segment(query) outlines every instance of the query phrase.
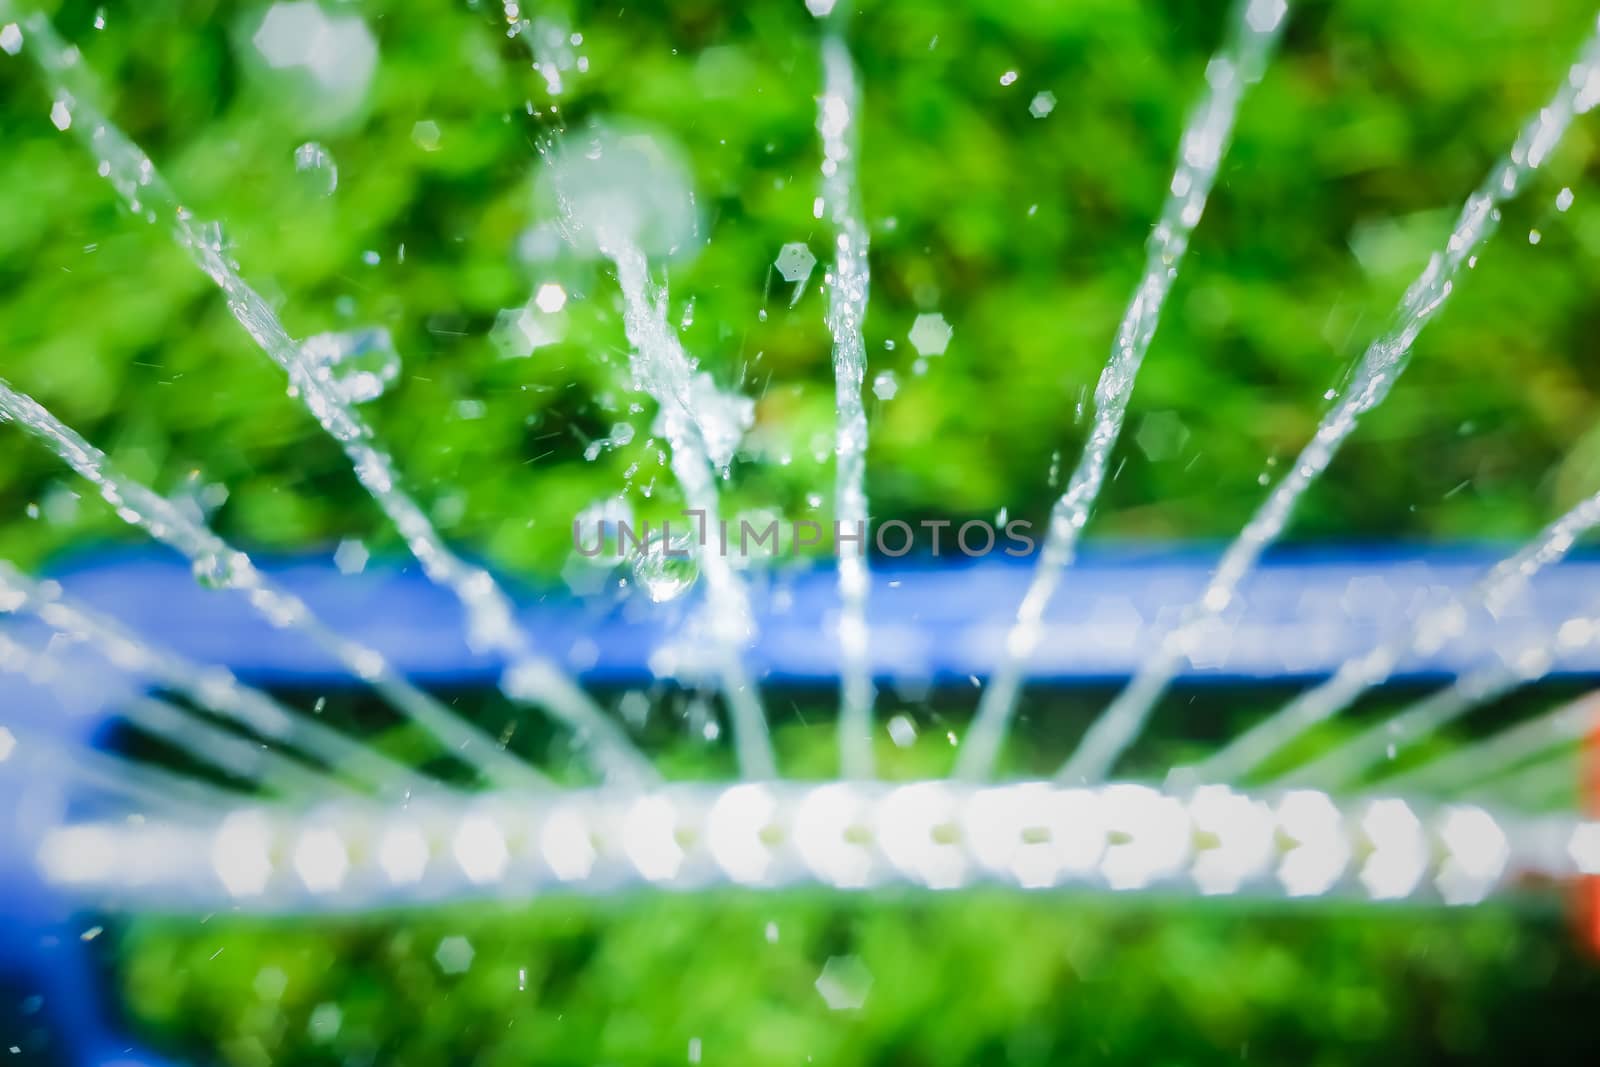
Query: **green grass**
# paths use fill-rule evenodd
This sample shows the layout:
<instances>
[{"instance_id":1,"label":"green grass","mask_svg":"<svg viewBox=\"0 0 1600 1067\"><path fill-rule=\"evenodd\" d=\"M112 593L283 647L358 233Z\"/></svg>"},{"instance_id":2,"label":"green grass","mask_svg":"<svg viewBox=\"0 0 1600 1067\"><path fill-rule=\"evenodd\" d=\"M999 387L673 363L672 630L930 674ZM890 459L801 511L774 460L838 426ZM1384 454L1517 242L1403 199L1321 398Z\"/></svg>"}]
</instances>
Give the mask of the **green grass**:
<instances>
[{"instance_id":1,"label":"green grass","mask_svg":"<svg viewBox=\"0 0 1600 1067\"><path fill-rule=\"evenodd\" d=\"M1443 913L1400 908L1350 912L1115 902L1067 894L1030 897L990 890L935 898L886 895L845 899L790 894L680 897L648 894L588 903L555 898L318 922L172 919L143 921L118 946L130 959L119 978L129 1006L153 1033L176 1047L217 1051L228 1063L526 1064L687 1063L691 1040L700 1039L703 1063L944 1065L1101 1063L1531 1063L1568 1061L1587 1040L1585 1006L1600 994L1600 971L1573 946L1562 920L1548 914ZM831 1010L815 986L830 958L852 957L871 978L859 1009ZM473 946L470 970L447 975L436 958L441 941L458 936ZM338 1033L314 1032L312 1014L327 1003L339 1009Z\"/></svg>"}]
</instances>

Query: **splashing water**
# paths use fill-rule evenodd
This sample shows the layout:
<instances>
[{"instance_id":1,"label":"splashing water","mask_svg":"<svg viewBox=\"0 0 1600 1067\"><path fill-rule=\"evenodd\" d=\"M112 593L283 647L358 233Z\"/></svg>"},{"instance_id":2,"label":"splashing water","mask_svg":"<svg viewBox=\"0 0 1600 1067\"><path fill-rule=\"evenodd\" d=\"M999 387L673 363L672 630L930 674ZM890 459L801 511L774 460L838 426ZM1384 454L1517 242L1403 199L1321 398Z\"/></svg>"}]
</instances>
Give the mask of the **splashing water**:
<instances>
[{"instance_id":1,"label":"splashing water","mask_svg":"<svg viewBox=\"0 0 1600 1067\"><path fill-rule=\"evenodd\" d=\"M1346 662L1326 682L1310 690L1228 744L1191 770L1197 781L1233 781L1258 766L1290 741L1349 706L1363 693L1387 680L1405 656L1437 647L1459 630L1463 620L1464 606L1452 603L1427 609L1407 631L1358 658ZM1497 616L1536 573L1566 557L1579 537L1600 523L1600 494L1596 494L1568 511L1522 549L1499 563L1478 583L1473 600ZM1383 751L1400 738L1414 733L1387 723L1325 757L1319 764L1289 776L1296 780L1322 781L1322 775L1345 763L1357 751ZM1474 681L1471 691L1487 694L1499 687Z\"/></svg>"},{"instance_id":2,"label":"splashing water","mask_svg":"<svg viewBox=\"0 0 1600 1067\"><path fill-rule=\"evenodd\" d=\"M1531 678L1533 674L1515 665L1502 662L1464 674L1451 684L1360 734L1290 775L1296 781L1347 784L1359 776L1362 771L1424 738L1436 735L1439 729L1480 704L1502 695Z\"/></svg>"},{"instance_id":3,"label":"splashing water","mask_svg":"<svg viewBox=\"0 0 1600 1067\"><path fill-rule=\"evenodd\" d=\"M1600 614L1587 611L1563 619L1546 637L1527 646L1497 651L1495 659L1344 743L1291 775L1295 780L1349 782L1374 765L1423 740L1470 711L1547 675L1555 666L1559 653L1600 646ZM1485 605L1493 613L1501 612L1533 573L1566 552L1578 533L1591 527L1592 512L1586 501L1549 528L1546 535L1495 568L1486 586ZM1409 782L1422 777L1419 773L1402 776Z\"/></svg>"},{"instance_id":4,"label":"splashing water","mask_svg":"<svg viewBox=\"0 0 1600 1067\"><path fill-rule=\"evenodd\" d=\"M1000 664L984 690L972 729L958 754L956 775L975 780L989 775L1013 716L1027 662L1039 639L1041 620L1076 552L1078 538L1090 515L1120 431L1143 357L1148 350L1193 231L1199 223L1231 136L1236 114L1246 91L1260 80L1286 20L1287 9L1282 0L1248 0L1239 6L1226 43L1206 66L1206 88L1181 137L1178 161L1162 211L1147 243L1144 273L1120 324L1110 357L1094 390L1095 415L1084 450L1064 492L1052 509L1048 530L1033 577L1005 643Z\"/></svg>"},{"instance_id":5,"label":"splashing water","mask_svg":"<svg viewBox=\"0 0 1600 1067\"><path fill-rule=\"evenodd\" d=\"M616 249L633 245L650 257L667 257L695 252L701 244L699 212L687 163L664 135L638 127L608 123L595 123L579 133L568 132L558 143L545 149L550 165L541 182L541 197L555 207L569 241L583 254L611 258Z\"/></svg>"},{"instance_id":6,"label":"splashing water","mask_svg":"<svg viewBox=\"0 0 1600 1067\"><path fill-rule=\"evenodd\" d=\"M158 737L232 777L287 799L320 796L347 789L346 783L333 781L295 760L155 698L133 696L121 703L121 717L147 734ZM9 610L35 614L54 627L68 624L84 626L70 633L59 628L47 648L34 649L0 634L0 671L63 689L89 669L83 658L66 652L68 643L100 647L113 662L165 665L168 679L181 678L187 665L168 660L152 649L122 644L126 634L113 623L66 602L50 586L12 582L5 600ZM19 743L14 727L6 726L0 736L0 762L8 761L19 744L27 755L43 754L53 770L60 769L72 777L74 764L81 760L88 765L94 787L125 795L120 779L124 771L135 787L131 799L149 805L151 800L142 784L174 785L168 794L153 804L154 810L182 814L183 806L203 797L213 808L220 797L226 807L230 792L207 787L199 797L176 782L200 789L201 784L157 767L150 767L84 745L65 742L20 726L24 740ZM236 711L226 694L211 710L235 722L281 721L275 718L261 719L266 699L248 695ZM219 674L209 684L225 692L231 681Z\"/></svg>"},{"instance_id":7,"label":"splashing water","mask_svg":"<svg viewBox=\"0 0 1600 1067\"><path fill-rule=\"evenodd\" d=\"M503 7L508 37L519 39L525 44L533 60L532 67L544 79L546 90L552 97L559 96L565 91L564 74L575 70L581 73L588 70L588 58L578 54L576 49L582 42L582 35L568 32L564 26L548 18L528 19L523 17L520 4L512 0L505 0Z\"/></svg>"},{"instance_id":8,"label":"splashing water","mask_svg":"<svg viewBox=\"0 0 1600 1067\"><path fill-rule=\"evenodd\" d=\"M237 800L237 795L155 766L133 763L93 748L65 745L47 734L9 726L5 732L11 746L23 752L36 770L48 778L96 789L125 800L146 816L182 818L197 810L224 810ZM0 670L12 671L13 661L4 641L0 641Z\"/></svg>"},{"instance_id":9,"label":"splashing water","mask_svg":"<svg viewBox=\"0 0 1600 1067\"><path fill-rule=\"evenodd\" d=\"M1547 160L1575 116L1591 110L1600 99L1600 30L1592 31L1553 97L1525 124L1507 157L1499 163L1466 202L1442 252L1436 253L1403 298L1395 322L1363 355L1347 388L1321 421L1313 437L1225 553L1201 600L1186 611L1183 621L1164 638L1159 649L1096 722L1060 773L1065 781L1093 781L1104 775L1139 734L1152 708L1174 676L1189 642L1229 607L1244 576L1282 532L1298 499L1328 467L1362 415L1382 402L1404 369L1416 338L1452 295L1457 274L1496 229L1502 204L1518 195L1529 176Z\"/></svg>"},{"instance_id":10,"label":"splashing water","mask_svg":"<svg viewBox=\"0 0 1600 1067\"><path fill-rule=\"evenodd\" d=\"M899 883L945 889L992 881L1033 890L1076 883L1129 891L1181 883L1209 896L1251 887L1305 897L1350 888L1375 901L1409 896L1426 885L1450 903L1473 903L1517 876L1568 878L1600 868L1600 847L1578 849L1586 823L1533 824L1470 805L1432 811L1393 797L1361 799L1346 807L1312 789L1264 798L1212 785L1177 795L1129 783L1087 788L1035 781L992 788L963 782L862 782L871 772L865 560L840 565L843 656L840 782L776 783L765 717L740 655L752 632L746 587L721 554L662 537L633 566L652 600L678 598L704 573L714 663L731 706L742 783L654 787L650 765L568 679L530 649L492 577L454 557L407 495L356 409L399 379L400 358L381 329L294 339L229 257L220 228L197 223L157 176L149 159L109 123L74 79L79 60L37 15L27 21L27 46L50 80L60 127L83 139L135 214L171 228L178 242L227 295L230 311L289 376L290 388L345 449L359 478L397 525L431 579L451 589L468 610L474 646L507 655L502 687L515 698L549 704L610 779L607 788L547 794L537 776L484 796L452 792L232 678L165 653L2 564L0 610L27 614L285 749L265 752L154 696L129 702L126 718L295 803L244 809L238 796L94 752L61 752L29 735L22 744L179 818L164 823L86 822L52 829L37 859L55 884L140 898L272 911L388 898L555 888L600 893L621 887L814 884L845 889ZM563 223L574 245L611 261L619 280L635 385L654 400L676 479L706 528L718 521L719 487L754 420L751 400L719 388L682 347L650 265L694 249L700 234L692 187L663 141L632 135L575 139L549 155ZM1170 196L1096 395L1095 423L1081 461L1053 514L1049 540L957 773L987 775L1006 729L1043 608L1072 559L1122 422L1135 375L1213 182L1244 90L1258 79L1285 17L1284 0L1252 0L1207 74L1208 91L1186 130ZM1398 326L1366 354L1351 389L1290 475L1225 558L1196 613L1224 611L1243 576L1360 415L1384 397L1422 326L1448 297L1456 268L1492 230L1496 208L1547 155L1570 119L1600 98L1594 41L1560 93L1465 212L1449 246L1407 295ZM370 651L322 632L306 608L184 510L111 469L104 456L28 398L0 384L0 411L45 441L131 522L186 553L203 583L240 591L269 621L311 634L441 740L477 758L494 784L533 773L399 679ZM827 278L838 418L836 509L842 523L866 519L863 325L869 277L855 173L859 91L844 42L832 32L823 41L821 216L833 230L834 261ZM1597 516L1576 510L1491 574L1480 591L1490 607L1564 553ZM36 655L0 633L0 670L60 671L64 660ZM910 340L923 356L942 354L952 335L942 315L920 315ZM1430 723L1498 678L1477 671L1437 698ZM1529 749L1571 739L1577 717L1563 712L1517 743ZM472 945L457 936L440 943L435 961L452 975L471 967ZM559 314L567 292L543 287L524 314ZM911 720L897 715L889 728L896 745L916 740ZM1485 862L1482 844L1535 843ZM556 94L565 60L557 54L543 74ZM22 31L0 34L5 52L23 49ZM1600 640L1600 616L1572 633ZM513 37L530 27L506 4ZM410 802L375 805L362 792Z\"/></svg>"},{"instance_id":11,"label":"splashing water","mask_svg":"<svg viewBox=\"0 0 1600 1067\"><path fill-rule=\"evenodd\" d=\"M1466 786L1478 786L1524 761L1553 749L1566 752L1592 734L1600 709L1593 695L1588 695L1443 756L1409 773L1392 779L1392 785L1409 790L1453 791ZM1529 769L1550 776L1550 768L1540 763ZM1569 783L1572 776L1563 776Z\"/></svg>"},{"instance_id":12,"label":"splashing water","mask_svg":"<svg viewBox=\"0 0 1600 1067\"><path fill-rule=\"evenodd\" d=\"M866 367L863 325L867 310L870 279L867 229L861 218L856 183L860 97L854 65L842 38L830 34L822 44L824 79L817 124L823 142L822 197L825 214L835 233L835 263L827 278L829 297L827 321L833 340L836 410L835 455L836 465L835 513L840 529L855 536L850 548L841 547L838 564L840 603L839 639L842 652L841 705L839 728L841 775L850 779L872 776L872 719L873 687L870 672L866 609L870 578L865 556L868 503L864 486L868 427L862 396Z\"/></svg>"},{"instance_id":13,"label":"splashing water","mask_svg":"<svg viewBox=\"0 0 1600 1067\"><path fill-rule=\"evenodd\" d=\"M624 298L626 330L635 348L635 377L660 406L662 435L671 447L671 468L696 519L707 529L719 529L721 521L711 448L688 406L680 399L694 387L684 379L693 371L665 317L665 292L654 293L647 276L644 256L636 247L625 246L612 252ZM776 766L759 697L740 660L742 645L754 635L745 585L710 537L696 538L700 573L706 578L710 630L716 649L716 668L733 715L741 772L751 778L774 778ZM726 441L733 431L726 431L716 439Z\"/></svg>"},{"instance_id":14,"label":"splashing water","mask_svg":"<svg viewBox=\"0 0 1600 1067\"><path fill-rule=\"evenodd\" d=\"M678 251L698 232L692 191L685 171L673 162L675 157L652 139L639 134L622 135L596 125L579 144L564 143L550 153L549 187L558 203L563 227L574 247L601 255L613 263L624 302L624 323L635 387L652 398L658 406L657 432L670 444L670 466L700 532L695 539L699 569L707 584L707 624L713 645L714 667L731 710L741 773L750 778L770 779L777 773L760 698L742 663L742 647L754 634L745 585L708 531L722 529L716 475L725 470L753 417L753 402L721 392L689 356L669 322L667 291L651 282L645 248L653 245L668 254ZM635 196L642 186L651 190L647 196Z\"/></svg>"},{"instance_id":15,"label":"splashing water","mask_svg":"<svg viewBox=\"0 0 1600 1067\"><path fill-rule=\"evenodd\" d=\"M423 726L455 754L478 767L490 780L532 788L546 784L542 775L503 751L503 746L465 722L403 677L375 650L336 634L319 620L301 599L281 589L260 573L247 555L220 539L212 530L149 488L114 470L106 456L34 401L0 380L0 411L44 443L96 488L121 518L188 557L198 580L209 587L234 589L244 595L251 607L276 627L297 630L334 655L353 676L365 680L412 720Z\"/></svg>"},{"instance_id":16,"label":"splashing water","mask_svg":"<svg viewBox=\"0 0 1600 1067\"><path fill-rule=\"evenodd\" d=\"M94 102L82 75L79 53L64 44L43 14L24 16L29 55L58 96L73 99L73 131L99 162L98 169L135 215L169 227L176 242L225 294L229 310L254 341L288 376L290 390L344 450L359 480L393 522L430 579L455 593L468 614L470 642L482 650L502 653L509 660L501 685L511 699L542 706L566 724L606 774L630 781L652 781L656 776L650 765L591 699L549 660L535 653L513 619L509 600L488 572L465 563L447 547L420 507L400 486L390 456L372 444L372 432L338 387L330 365L311 359L289 334L275 312L225 255L219 228L200 224L160 177L149 157L123 134Z\"/></svg>"},{"instance_id":17,"label":"splashing water","mask_svg":"<svg viewBox=\"0 0 1600 1067\"><path fill-rule=\"evenodd\" d=\"M180 692L204 707L280 745L304 752L368 788L391 797L401 798L429 788L413 771L305 716L298 715L258 691L245 686L224 668L201 666L147 644L114 621L99 616L65 599L53 585L32 581L9 564L0 561L0 604L8 613L27 612L58 632L75 635L90 643L118 668L156 680L163 687ZM231 761L214 743L215 733L190 716L181 743L198 754L225 766ZM303 786L306 782L294 779L286 785ZM319 782L312 795L326 790Z\"/></svg>"}]
</instances>

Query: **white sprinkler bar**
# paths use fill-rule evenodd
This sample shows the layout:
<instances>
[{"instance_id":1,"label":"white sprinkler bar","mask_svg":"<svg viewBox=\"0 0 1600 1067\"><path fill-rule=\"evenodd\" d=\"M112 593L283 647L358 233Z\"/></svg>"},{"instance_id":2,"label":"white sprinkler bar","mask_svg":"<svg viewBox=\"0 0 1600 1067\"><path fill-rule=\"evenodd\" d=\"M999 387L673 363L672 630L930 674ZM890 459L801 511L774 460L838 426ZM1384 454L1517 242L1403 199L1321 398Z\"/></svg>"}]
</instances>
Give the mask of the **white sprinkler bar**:
<instances>
[{"instance_id":1,"label":"white sprinkler bar","mask_svg":"<svg viewBox=\"0 0 1600 1067\"><path fill-rule=\"evenodd\" d=\"M133 900L177 907L227 906L250 911L339 911L479 896L528 897L552 891L594 896L643 886L670 889L811 887L848 890L897 885L941 891L991 883L1029 890L1066 889L1380 901L1413 899L1467 906L1533 883L1563 882L1600 873L1600 823L1571 816L1506 816L1469 804L1426 806L1391 796L1339 800L1313 789L1257 796L1209 785L1180 796L1136 783L1074 788L1039 781L980 787L941 779L908 783L799 783L683 784L647 791L601 789L541 794L501 793L419 799L400 811L361 801L307 809L244 806L204 821L97 821L61 826L43 834L36 860L45 880L104 904Z\"/></svg>"}]
</instances>

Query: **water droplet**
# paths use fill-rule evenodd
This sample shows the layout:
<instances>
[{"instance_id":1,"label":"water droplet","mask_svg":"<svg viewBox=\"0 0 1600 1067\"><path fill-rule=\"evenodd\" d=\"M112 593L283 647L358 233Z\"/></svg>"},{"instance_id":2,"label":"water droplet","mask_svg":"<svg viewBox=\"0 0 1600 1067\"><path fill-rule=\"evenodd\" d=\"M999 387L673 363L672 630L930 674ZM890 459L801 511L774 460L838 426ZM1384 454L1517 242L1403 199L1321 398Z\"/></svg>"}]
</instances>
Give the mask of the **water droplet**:
<instances>
[{"instance_id":1,"label":"water droplet","mask_svg":"<svg viewBox=\"0 0 1600 1067\"><path fill-rule=\"evenodd\" d=\"M873 981L872 975L863 962L856 956L837 956L828 958L814 986L830 1008L835 1011L859 1009L863 1006Z\"/></svg>"},{"instance_id":2,"label":"water droplet","mask_svg":"<svg viewBox=\"0 0 1600 1067\"><path fill-rule=\"evenodd\" d=\"M79 513L80 495L65 485L57 484L50 489L42 502L42 510L45 520L54 525L66 525L75 521Z\"/></svg>"},{"instance_id":3,"label":"water droplet","mask_svg":"<svg viewBox=\"0 0 1600 1067\"><path fill-rule=\"evenodd\" d=\"M541 285L537 291L534 302L539 309L547 314L554 314L562 310L567 301L567 293L561 285L554 283L546 283Z\"/></svg>"},{"instance_id":4,"label":"water droplet","mask_svg":"<svg viewBox=\"0 0 1600 1067\"><path fill-rule=\"evenodd\" d=\"M223 551L203 554L195 558L192 564L192 571L197 582L207 588L219 589L233 586L241 580L250 566L249 558L238 552Z\"/></svg>"},{"instance_id":5,"label":"water droplet","mask_svg":"<svg viewBox=\"0 0 1600 1067\"><path fill-rule=\"evenodd\" d=\"M793 242L783 245L774 261L775 266L786 282L804 284L809 278L814 269L816 262L815 256L803 242Z\"/></svg>"},{"instance_id":6,"label":"water droplet","mask_svg":"<svg viewBox=\"0 0 1600 1067\"><path fill-rule=\"evenodd\" d=\"M582 43L583 37L578 33L569 33L566 27L557 21L541 18L531 22L518 21L512 12L519 10L515 3L506 3L507 21L515 23L507 34L511 36L521 36L534 58L532 68L544 78L547 91L553 96L561 95L564 88L562 73L576 69L582 73L588 70L587 57L576 55L575 48Z\"/></svg>"},{"instance_id":7,"label":"water droplet","mask_svg":"<svg viewBox=\"0 0 1600 1067\"><path fill-rule=\"evenodd\" d=\"M343 109L355 105L364 95L376 68L378 56L377 43L366 23L358 14L326 14L314 0L295 0L275 4L267 11L251 41L270 68L304 70L324 96L324 101Z\"/></svg>"},{"instance_id":8,"label":"water droplet","mask_svg":"<svg viewBox=\"0 0 1600 1067\"><path fill-rule=\"evenodd\" d=\"M457 935L443 938L437 947L434 959L442 973L449 975L456 975L464 973L470 969L475 953L470 941L465 937Z\"/></svg>"},{"instance_id":9,"label":"water droplet","mask_svg":"<svg viewBox=\"0 0 1600 1067\"><path fill-rule=\"evenodd\" d=\"M1056 97L1052 92L1045 90L1038 93L1034 96L1029 106L1029 114L1036 119L1041 119L1048 116L1054 109L1056 105Z\"/></svg>"},{"instance_id":10,"label":"water droplet","mask_svg":"<svg viewBox=\"0 0 1600 1067\"><path fill-rule=\"evenodd\" d=\"M1574 201L1574 192L1568 187L1563 187L1557 195L1555 203L1558 211L1563 212L1567 211L1571 206Z\"/></svg>"},{"instance_id":11,"label":"water droplet","mask_svg":"<svg viewBox=\"0 0 1600 1067\"><path fill-rule=\"evenodd\" d=\"M308 1036L316 1043L323 1044L333 1041L337 1036L342 1024L342 1012L336 1003L325 1002L315 1006L310 1015L307 1028Z\"/></svg>"},{"instance_id":12,"label":"water droplet","mask_svg":"<svg viewBox=\"0 0 1600 1067\"><path fill-rule=\"evenodd\" d=\"M873 392L880 400L887 401L894 399L898 389L898 384L893 371L883 371L875 376L873 384Z\"/></svg>"},{"instance_id":13,"label":"water droplet","mask_svg":"<svg viewBox=\"0 0 1600 1067\"><path fill-rule=\"evenodd\" d=\"M360 574L364 570L369 560L369 553L366 547L360 540L347 539L340 542L334 554L334 563L340 573L346 575Z\"/></svg>"},{"instance_id":14,"label":"water droplet","mask_svg":"<svg viewBox=\"0 0 1600 1067\"><path fill-rule=\"evenodd\" d=\"M532 308L526 307L501 310L490 333L490 340L506 359L525 358L538 348L560 341L564 335L560 322L535 313Z\"/></svg>"},{"instance_id":15,"label":"water droplet","mask_svg":"<svg viewBox=\"0 0 1600 1067\"><path fill-rule=\"evenodd\" d=\"M287 976L280 968L270 966L259 969L253 982L254 992L264 1001L278 1001L287 989L288 981Z\"/></svg>"},{"instance_id":16,"label":"water droplet","mask_svg":"<svg viewBox=\"0 0 1600 1067\"><path fill-rule=\"evenodd\" d=\"M334 159L324 146L316 142L306 142L296 149L294 159L296 170L305 177L310 187L319 195L331 195L337 187L338 171Z\"/></svg>"},{"instance_id":17,"label":"water droplet","mask_svg":"<svg viewBox=\"0 0 1600 1067\"><path fill-rule=\"evenodd\" d=\"M23 43L23 36L19 26L15 23L9 23L0 28L0 49L10 55L17 55L21 50Z\"/></svg>"},{"instance_id":18,"label":"water droplet","mask_svg":"<svg viewBox=\"0 0 1600 1067\"><path fill-rule=\"evenodd\" d=\"M623 422L613 424L609 435L590 441L585 450L585 460L592 462L598 458L602 452L609 448L618 448L626 445L634 439L636 431L632 424Z\"/></svg>"},{"instance_id":19,"label":"water droplet","mask_svg":"<svg viewBox=\"0 0 1600 1067\"><path fill-rule=\"evenodd\" d=\"M345 403L360 404L380 397L389 384L398 378L401 362L388 330L380 326L344 332L326 333L313 336L302 343L301 353L315 369L321 379L332 386Z\"/></svg>"},{"instance_id":20,"label":"water droplet","mask_svg":"<svg viewBox=\"0 0 1600 1067\"><path fill-rule=\"evenodd\" d=\"M908 340L920 355L925 357L944 355L954 331L941 313L924 313L917 316L908 334Z\"/></svg>"},{"instance_id":21,"label":"water droplet","mask_svg":"<svg viewBox=\"0 0 1600 1067\"><path fill-rule=\"evenodd\" d=\"M1266 33L1274 30L1287 12L1287 0L1250 0L1245 13L1247 24L1257 33Z\"/></svg>"},{"instance_id":22,"label":"water droplet","mask_svg":"<svg viewBox=\"0 0 1600 1067\"><path fill-rule=\"evenodd\" d=\"M438 123L432 120L420 120L414 124L411 133L411 139L416 146L426 152L436 152L440 146L441 131Z\"/></svg>"},{"instance_id":23,"label":"water droplet","mask_svg":"<svg viewBox=\"0 0 1600 1067\"><path fill-rule=\"evenodd\" d=\"M668 255L698 246L700 228L690 169L680 153L665 136L628 128L597 124L572 132L550 153L550 165L541 174L541 196L554 204L574 245L583 253L609 252L632 244L648 255Z\"/></svg>"},{"instance_id":24,"label":"water droplet","mask_svg":"<svg viewBox=\"0 0 1600 1067\"><path fill-rule=\"evenodd\" d=\"M621 697L618 706L618 710L624 721L636 729L641 729L648 723L651 707L649 697L641 690L630 690Z\"/></svg>"},{"instance_id":25,"label":"water droplet","mask_svg":"<svg viewBox=\"0 0 1600 1067\"><path fill-rule=\"evenodd\" d=\"M633 577L653 602L662 603L675 600L689 590L698 579L699 569L693 555L694 540L687 534L673 535L670 541L660 532L649 537L635 552L632 564Z\"/></svg>"},{"instance_id":26,"label":"water droplet","mask_svg":"<svg viewBox=\"0 0 1600 1067\"><path fill-rule=\"evenodd\" d=\"M1008 70L1001 75L999 81L1002 86L1009 86L1016 82L1018 76L1016 70Z\"/></svg>"},{"instance_id":27,"label":"water droplet","mask_svg":"<svg viewBox=\"0 0 1600 1067\"><path fill-rule=\"evenodd\" d=\"M915 741L917 737L917 731L912 720L903 714L892 716L887 725L887 730L893 743L898 747L905 748L910 747Z\"/></svg>"}]
</instances>

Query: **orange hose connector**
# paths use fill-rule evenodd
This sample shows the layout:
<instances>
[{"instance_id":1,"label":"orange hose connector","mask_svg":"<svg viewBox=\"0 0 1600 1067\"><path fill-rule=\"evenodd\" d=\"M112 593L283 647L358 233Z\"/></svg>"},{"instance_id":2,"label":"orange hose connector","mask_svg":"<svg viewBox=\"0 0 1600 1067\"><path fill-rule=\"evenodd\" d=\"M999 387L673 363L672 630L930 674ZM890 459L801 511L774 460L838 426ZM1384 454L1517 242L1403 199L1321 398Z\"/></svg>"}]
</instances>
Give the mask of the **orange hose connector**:
<instances>
[{"instance_id":1,"label":"orange hose connector","mask_svg":"<svg viewBox=\"0 0 1600 1067\"><path fill-rule=\"evenodd\" d=\"M1600 818L1600 703L1592 713L1593 722L1586 736L1579 762L1580 788L1580 803L1583 814L1591 818ZM1588 875L1579 880L1577 917L1583 939L1596 956L1600 958L1600 875Z\"/></svg>"}]
</instances>

